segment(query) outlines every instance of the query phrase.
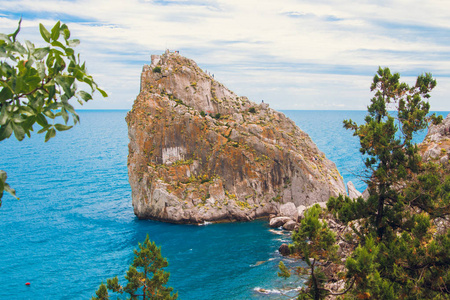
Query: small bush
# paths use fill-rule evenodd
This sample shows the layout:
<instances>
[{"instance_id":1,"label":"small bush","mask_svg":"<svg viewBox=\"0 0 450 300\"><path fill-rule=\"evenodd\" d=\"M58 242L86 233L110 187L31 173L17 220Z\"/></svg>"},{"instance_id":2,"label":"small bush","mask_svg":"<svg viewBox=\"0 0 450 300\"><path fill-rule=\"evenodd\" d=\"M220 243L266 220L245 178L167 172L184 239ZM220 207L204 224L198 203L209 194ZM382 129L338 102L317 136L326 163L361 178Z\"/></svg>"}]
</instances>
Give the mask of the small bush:
<instances>
[{"instance_id":1,"label":"small bush","mask_svg":"<svg viewBox=\"0 0 450 300\"><path fill-rule=\"evenodd\" d=\"M202 110L200 113L201 116L204 117L206 116L206 113Z\"/></svg>"},{"instance_id":2,"label":"small bush","mask_svg":"<svg viewBox=\"0 0 450 300\"><path fill-rule=\"evenodd\" d=\"M219 113L215 114L213 117L216 119L220 119L221 118L221 114Z\"/></svg>"},{"instance_id":3,"label":"small bush","mask_svg":"<svg viewBox=\"0 0 450 300\"><path fill-rule=\"evenodd\" d=\"M251 113L256 113L256 108L254 107L250 107L248 111Z\"/></svg>"},{"instance_id":4,"label":"small bush","mask_svg":"<svg viewBox=\"0 0 450 300\"><path fill-rule=\"evenodd\" d=\"M156 66L155 69L154 67L152 71L155 73L161 73L161 67L160 66Z\"/></svg>"},{"instance_id":5,"label":"small bush","mask_svg":"<svg viewBox=\"0 0 450 300\"><path fill-rule=\"evenodd\" d=\"M197 177L199 178L201 183L205 183L211 181L211 180L207 174L204 174L204 175Z\"/></svg>"}]
</instances>

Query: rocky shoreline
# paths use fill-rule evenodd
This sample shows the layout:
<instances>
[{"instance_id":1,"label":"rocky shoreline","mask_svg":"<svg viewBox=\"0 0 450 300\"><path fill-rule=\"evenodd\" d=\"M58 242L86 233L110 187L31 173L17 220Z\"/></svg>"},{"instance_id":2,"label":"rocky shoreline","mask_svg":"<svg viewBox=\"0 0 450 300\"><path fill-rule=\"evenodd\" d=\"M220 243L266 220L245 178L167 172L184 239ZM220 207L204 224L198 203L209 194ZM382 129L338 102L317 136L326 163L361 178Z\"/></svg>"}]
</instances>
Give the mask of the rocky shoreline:
<instances>
[{"instance_id":1,"label":"rocky shoreline","mask_svg":"<svg viewBox=\"0 0 450 300\"><path fill-rule=\"evenodd\" d=\"M296 206L294 203L290 202L280 205L279 209L277 214L271 214L269 217L269 226L272 228L277 228L281 227L286 230L292 231L298 228L300 222L303 217L305 211L314 204L318 204L321 208L326 208L327 200L322 202L317 202L308 206L302 205ZM351 181L347 183L348 194L350 198L355 199L361 196L366 197L367 195L367 190L363 193L359 192L354 186Z\"/></svg>"},{"instance_id":2,"label":"rocky shoreline","mask_svg":"<svg viewBox=\"0 0 450 300\"><path fill-rule=\"evenodd\" d=\"M340 258L341 262L345 262L347 257L354 249L357 245L349 243L349 239L343 237L350 234L353 238L357 238L351 227L343 224L327 211L327 202L320 202L309 206L302 206L296 207L292 203L288 203L280 207L280 213L277 215L272 215L269 222L269 226L273 228L281 228L288 231L294 231L298 229L301 221L304 217L304 212L314 205L319 205L322 209L322 217L319 222L326 222L331 231L333 231L336 235L339 247L337 254ZM325 284L325 288L333 292L337 293L343 290L345 286L345 280L338 277L338 274L345 271L344 264L336 264L331 262L325 267L322 270L329 280L327 284ZM367 196L367 191L361 193L354 188L352 182L348 182L347 186L352 199ZM291 252L289 244L284 243L280 245L278 250L281 255L287 257L291 256ZM329 296L325 299L335 299L335 296ZM301 286L296 289L301 291ZM304 259L304 257L299 257L299 259Z\"/></svg>"},{"instance_id":3,"label":"rocky shoreline","mask_svg":"<svg viewBox=\"0 0 450 300\"><path fill-rule=\"evenodd\" d=\"M360 225L359 220L355 220L348 225L345 225L335 218L326 208L326 202L321 202L317 204L322 208L322 213L319 221L323 223L326 222L330 230L335 233L338 247L337 255L340 260L340 264L334 263L330 261L321 268L328 280L324 287L334 293L338 294L344 290L346 282L337 275L346 271L345 266L345 262L358 244L349 242L358 238L351 226L357 229ZM449 167L450 147L450 114L438 125L433 125L429 127L428 132L423 142L418 145L423 162L432 162L436 164L440 164L447 168ZM298 229L301 221L304 217L304 212L313 205L307 207L303 206L296 207L291 203L286 203L277 215L272 215L270 221L270 226L287 230L293 231ZM366 199L369 195L367 190L361 193L356 190L350 181L347 185L349 197L355 199L361 196ZM442 233L450 227L450 219L448 216L435 223L435 232ZM287 257L291 255L291 250L289 244L282 244L279 248L279 253L283 256ZM337 297L330 295L325 298L331 300ZM403 186L399 184L399 189ZM299 257L301 260L305 257Z\"/></svg>"}]
</instances>

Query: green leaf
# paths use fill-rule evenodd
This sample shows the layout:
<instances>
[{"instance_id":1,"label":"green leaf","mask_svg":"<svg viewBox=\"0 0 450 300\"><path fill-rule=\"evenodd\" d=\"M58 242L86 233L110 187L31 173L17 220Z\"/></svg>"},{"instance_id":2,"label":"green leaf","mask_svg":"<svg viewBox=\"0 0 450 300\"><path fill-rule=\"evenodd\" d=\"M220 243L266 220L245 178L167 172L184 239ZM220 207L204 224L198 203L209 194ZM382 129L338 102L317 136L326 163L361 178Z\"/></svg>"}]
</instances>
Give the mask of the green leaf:
<instances>
[{"instance_id":1,"label":"green leaf","mask_svg":"<svg viewBox=\"0 0 450 300\"><path fill-rule=\"evenodd\" d=\"M37 61L36 64L36 68L38 72L39 76L41 80L45 78L46 74L45 73L46 70L45 65L43 62Z\"/></svg>"},{"instance_id":2,"label":"green leaf","mask_svg":"<svg viewBox=\"0 0 450 300\"><path fill-rule=\"evenodd\" d=\"M67 124L69 117L67 112L65 108L63 108L65 107L61 108L61 115L65 123L66 124Z\"/></svg>"},{"instance_id":3,"label":"green leaf","mask_svg":"<svg viewBox=\"0 0 450 300\"><path fill-rule=\"evenodd\" d=\"M30 52L33 52L35 48L34 44L27 40L25 40L25 43L27 47Z\"/></svg>"},{"instance_id":4,"label":"green leaf","mask_svg":"<svg viewBox=\"0 0 450 300\"><path fill-rule=\"evenodd\" d=\"M44 128L48 126L48 124L47 120L43 114L38 114L36 117L36 122L41 126Z\"/></svg>"},{"instance_id":5,"label":"green leaf","mask_svg":"<svg viewBox=\"0 0 450 300\"><path fill-rule=\"evenodd\" d=\"M0 184L2 184L6 182L7 178L7 173L5 171L1 170L0 171Z\"/></svg>"},{"instance_id":6,"label":"green leaf","mask_svg":"<svg viewBox=\"0 0 450 300\"><path fill-rule=\"evenodd\" d=\"M76 39L72 39L74 40L68 40L68 46L71 47L75 47L80 44L80 40Z\"/></svg>"},{"instance_id":7,"label":"green leaf","mask_svg":"<svg viewBox=\"0 0 450 300\"><path fill-rule=\"evenodd\" d=\"M44 48L38 48L33 52L33 56L34 56L36 60L41 60L49 54L50 50L49 46Z\"/></svg>"},{"instance_id":8,"label":"green leaf","mask_svg":"<svg viewBox=\"0 0 450 300\"><path fill-rule=\"evenodd\" d=\"M90 100L92 100L92 98L91 94L88 93L82 90L78 92L78 95L86 102Z\"/></svg>"},{"instance_id":9,"label":"green leaf","mask_svg":"<svg viewBox=\"0 0 450 300\"><path fill-rule=\"evenodd\" d=\"M8 183L6 183L7 178L7 174L5 171L1 170L0 171L0 199L2 198L3 192L3 191L7 191L9 193L18 200L20 199L15 195L15 190L10 187ZM0 202L0 207L1 205L1 200Z\"/></svg>"},{"instance_id":10,"label":"green leaf","mask_svg":"<svg viewBox=\"0 0 450 300\"><path fill-rule=\"evenodd\" d=\"M47 131L51 126L52 125L47 125L45 126L36 133L41 134Z\"/></svg>"},{"instance_id":11,"label":"green leaf","mask_svg":"<svg viewBox=\"0 0 450 300\"><path fill-rule=\"evenodd\" d=\"M63 102L64 106L65 109L72 114L76 114L74 107L69 103L67 102Z\"/></svg>"},{"instance_id":12,"label":"green leaf","mask_svg":"<svg viewBox=\"0 0 450 300\"><path fill-rule=\"evenodd\" d=\"M72 114L74 122L74 124L78 124L76 123L80 122L80 118L78 114L74 113L75 114Z\"/></svg>"},{"instance_id":13,"label":"green leaf","mask_svg":"<svg viewBox=\"0 0 450 300\"><path fill-rule=\"evenodd\" d=\"M33 131L33 126L36 120L36 119L33 115L32 117L28 117L21 125L23 128L25 132L25 133L29 138L30 136L30 131Z\"/></svg>"},{"instance_id":14,"label":"green leaf","mask_svg":"<svg viewBox=\"0 0 450 300\"><path fill-rule=\"evenodd\" d=\"M54 128L50 128L47 132L45 138L45 142L46 142L52 138L55 137L56 133L55 129Z\"/></svg>"},{"instance_id":15,"label":"green leaf","mask_svg":"<svg viewBox=\"0 0 450 300\"><path fill-rule=\"evenodd\" d=\"M59 47L63 49L67 49L66 48L61 42L57 41L54 41L50 44L55 47Z\"/></svg>"},{"instance_id":16,"label":"green leaf","mask_svg":"<svg viewBox=\"0 0 450 300\"><path fill-rule=\"evenodd\" d=\"M24 81L24 77L19 77L16 79L15 88L15 94L19 94L27 91L27 87L25 82Z\"/></svg>"},{"instance_id":17,"label":"green leaf","mask_svg":"<svg viewBox=\"0 0 450 300\"><path fill-rule=\"evenodd\" d=\"M6 124L7 120L8 122L9 117L6 109L7 105L5 103L2 107L1 111L0 112L0 126Z\"/></svg>"},{"instance_id":18,"label":"green leaf","mask_svg":"<svg viewBox=\"0 0 450 300\"><path fill-rule=\"evenodd\" d=\"M15 43L14 41L13 49L17 51L19 53L23 55L25 55L29 52L26 49L20 42L16 41Z\"/></svg>"},{"instance_id":19,"label":"green leaf","mask_svg":"<svg viewBox=\"0 0 450 300\"><path fill-rule=\"evenodd\" d=\"M73 56L74 54L74 50L71 48L66 48L65 51L67 56Z\"/></svg>"},{"instance_id":20,"label":"green leaf","mask_svg":"<svg viewBox=\"0 0 450 300\"><path fill-rule=\"evenodd\" d=\"M21 200L16 196L16 192L14 188L13 190L8 183L4 183L4 190L10 194L15 198L18 200Z\"/></svg>"},{"instance_id":21,"label":"green leaf","mask_svg":"<svg viewBox=\"0 0 450 300\"><path fill-rule=\"evenodd\" d=\"M22 141L24 139L25 135L25 131L22 125L23 124L11 123L12 125L13 131L14 129L14 134L17 139L17 140Z\"/></svg>"},{"instance_id":22,"label":"green leaf","mask_svg":"<svg viewBox=\"0 0 450 300\"><path fill-rule=\"evenodd\" d=\"M9 88L4 87L0 92L0 101L3 102L6 100L12 99L13 95L13 94L10 88L8 87Z\"/></svg>"},{"instance_id":23,"label":"green leaf","mask_svg":"<svg viewBox=\"0 0 450 300\"><path fill-rule=\"evenodd\" d=\"M18 25L18 27L16 31L12 34L8 35L11 36L13 38L13 42L15 42L17 36L20 30L21 26L22 18L20 18Z\"/></svg>"},{"instance_id":24,"label":"green leaf","mask_svg":"<svg viewBox=\"0 0 450 300\"><path fill-rule=\"evenodd\" d=\"M57 41L59 39L60 33L60 21L58 21L54 26L51 31L51 37L53 41Z\"/></svg>"},{"instance_id":25,"label":"green leaf","mask_svg":"<svg viewBox=\"0 0 450 300\"><path fill-rule=\"evenodd\" d=\"M0 39L6 41L11 41L8 35L4 34L5 33L0 33Z\"/></svg>"},{"instance_id":26,"label":"green leaf","mask_svg":"<svg viewBox=\"0 0 450 300\"><path fill-rule=\"evenodd\" d=\"M69 126L61 124L56 124L54 125L56 129L56 130L61 131L65 131L70 129L74 126Z\"/></svg>"},{"instance_id":27,"label":"green leaf","mask_svg":"<svg viewBox=\"0 0 450 300\"><path fill-rule=\"evenodd\" d=\"M20 113L23 114L25 116L29 117L31 116L35 116L36 113L35 113L34 109L30 106L23 106L22 108L21 106Z\"/></svg>"},{"instance_id":28,"label":"green leaf","mask_svg":"<svg viewBox=\"0 0 450 300\"><path fill-rule=\"evenodd\" d=\"M40 22L39 27L41 35L46 42L49 43L50 43L51 34L48 31Z\"/></svg>"},{"instance_id":29,"label":"green leaf","mask_svg":"<svg viewBox=\"0 0 450 300\"><path fill-rule=\"evenodd\" d=\"M106 98L107 97L108 97L107 93L103 90L97 87L97 89L101 94L102 96Z\"/></svg>"},{"instance_id":30,"label":"green leaf","mask_svg":"<svg viewBox=\"0 0 450 300\"><path fill-rule=\"evenodd\" d=\"M71 87L71 79L67 76L59 76L55 78L55 80L63 89L66 94L72 94Z\"/></svg>"},{"instance_id":31,"label":"green leaf","mask_svg":"<svg viewBox=\"0 0 450 300\"><path fill-rule=\"evenodd\" d=\"M25 119L23 118L21 114L17 113L15 114L13 114L11 120L15 123L22 123Z\"/></svg>"},{"instance_id":32,"label":"green leaf","mask_svg":"<svg viewBox=\"0 0 450 300\"><path fill-rule=\"evenodd\" d=\"M4 140L5 139L10 137L13 131L11 124L12 123L8 121L6 124L1 126L0 129L0 141Z\"/></svg>"},{"instance_id":33,"label":"green leaf","mask_svg":"<svg viewBox=\"0 0 450 300\"><path fill-rule=\"evenodd\" d=\"M55 117L54 113L50 110L47 110L43 112L45 116L46 116L51 119L54 119Z\"/></svg>"},{"instance_id":34,"label":"green leaf","mask_svg":"<svg viewBox=\"0 0 450 300\"><path fill-rule=\"evenodd\" d=\"M70 31L67 26L68 25L64 24L62 26L61 24L60 30L63 34L64 35L64 39L66 40L70 38Z\"/></svg>"},{"instance_id":35,"label":"green leaf","mask_svg":"<svg viewBox=\"0 0 450 300\"><path fill-rule=\"evenodd\" d=\"M26 85L28 88L27 92L31 91L38 87L41 81L41 80L40 76L36 73L36 75L32 76L27 76L25 77L25 81Z\"/></svg>"}]
</instances>

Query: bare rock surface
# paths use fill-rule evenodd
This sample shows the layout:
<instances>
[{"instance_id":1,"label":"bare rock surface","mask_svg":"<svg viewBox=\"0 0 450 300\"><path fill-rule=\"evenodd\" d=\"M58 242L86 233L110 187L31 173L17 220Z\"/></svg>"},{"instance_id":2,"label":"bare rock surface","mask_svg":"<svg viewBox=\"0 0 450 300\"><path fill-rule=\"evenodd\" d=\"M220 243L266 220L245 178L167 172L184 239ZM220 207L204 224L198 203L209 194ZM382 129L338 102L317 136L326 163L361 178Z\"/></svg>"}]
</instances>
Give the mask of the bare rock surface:
<instances>
[{"instance_id":1,"label":"bare rock surface","mask_svg":"<svg viewBox=\"0 0 450 300\"><path fill-rule=\"evenodd\" d=\"M438 125L432 125L428 128L428 132L423 142L419 146L423 161L432 161L438 163L444 164L444 165L448 164L450 149L450 114Z\"/></svg>"},{"instance_id":2,"label":"bare rock surface","mask_svg":"<svg viewBox=\"0 0 450 300\"><path fill-rule=\"evenodd\" d=\"M280 211L279 216L282 216L291 218L291 219L296 221L298 218L298 211L294 203L290 202L283 204L280 207Z\"/></svg>"},{"instance_id":3,"label":"bare rock surface","mask_svg":"<svg viewBox=\"0 0 450 300\"><path fill-rule=\"evenodd\" d=\"M298 215L298 219L299 219L303 218L304 214L305 211L308 207L304 205L299 205L297 208Z\"/></svg>"},{"instance_id":4,"label":"bare rock surface","mask_svg":"<svg viewBox=\"0 0 450 300\"><path fill-rule=\"evenodd\" d=\"M292 219L288 217L284 217L280 216L281 217L275 217L271 219L270 218L269 225L272 228L277 228L282 226L286 223L290 221L292 221Z\"/></svg>"},{"instance_id":5,"label":"bare rock surface","mask_svg":"<svg viewBox=\"0 0 450 300\"><path fill-rule=\"evenodd\" d=\"M279 252L282 256L286 256L290 255L290 252L289 245L284 243L285 244L282 244L279 248Z\"/></svg>"},{"instance_id":6,"label":"bare rock surface","mask_svg":"<svg viewBox=\"0 0 450 300\"><path fill-rule=\"evenodd\" d=\"M281 205L290 202L297 206L327 201L329 197L345 193L344 183L334 163L328 160L311 139L283 114L272 109L265 103L257 104L235 94L198 67L195 62L176 53L167 52L162 55L152 55L152 65L144 65L141 77L141 90L126 118L130 142L129 146L128 165L129 180L132 191L132 202L135 214L142 219L150 219L178 223L202 223L206 221L246 221L278 213Z\"/></svg>"},{"instance_id":7,"label":"bare rock surface","mask_svg":"<svg viewBox=\"0 0 450 300\"><path fill-rule=\"evenodd\" d=\"M362 196L362 193L357 190L354 185L350 180L347 184L347 186L349 198L354 199L358 198L358 197Z\"/></svg>"},{"instance_id":8,"label":"bare rock surface","mask_svg":"<svg viewBox=\"0 0 450 300\"><path fill-rule=\"evenodd\" d=\"M283 225L283 229L290 231L293 231L297 225L297 222L293 220L290 220Z\"/></svg>"}]
</instances>

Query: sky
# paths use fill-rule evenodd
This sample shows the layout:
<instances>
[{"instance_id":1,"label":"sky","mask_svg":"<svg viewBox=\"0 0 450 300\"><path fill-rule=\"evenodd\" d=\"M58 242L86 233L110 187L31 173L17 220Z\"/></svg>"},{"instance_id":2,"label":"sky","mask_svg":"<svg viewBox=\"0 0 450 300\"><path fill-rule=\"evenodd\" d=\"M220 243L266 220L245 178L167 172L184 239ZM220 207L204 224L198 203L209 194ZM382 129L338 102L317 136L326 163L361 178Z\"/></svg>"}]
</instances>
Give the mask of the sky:
<instances>
[{"instance_id":1,"label":"sky","mask_svg":"<svg viewBox=\"0 0 450 300\"><path fill-rule=\"evenodd\" d=\"M418 75L429 71L437 79L437 86L430 97L431 109L435 111L449 111L448 96L450 92L450 3L446 0L377 0L281 0L277 1L257 0L107 0L0 0L0 32L8 34L15 31L19 18L24 18L18 40L29 40L38 45L44 45L38 29L40 22L50 30L58 20L67 24L74 38L80 39L81 43L76 49L86 63L89 72L100 86L108 92L109 96L106 100L98 94L82 109L130 109L139 92L140 74L144 64L150 64L151 54L161 54L167 49L180 51L181 55L194 59L202 69L214 74L216 79L240 96L247 96L251 101L269 103L272 108L283 110L365 110L371 99L370 84L379 66L390 68L392 72L399 72L403 81L413 85Z\"/></svg>"}]
</instances>

